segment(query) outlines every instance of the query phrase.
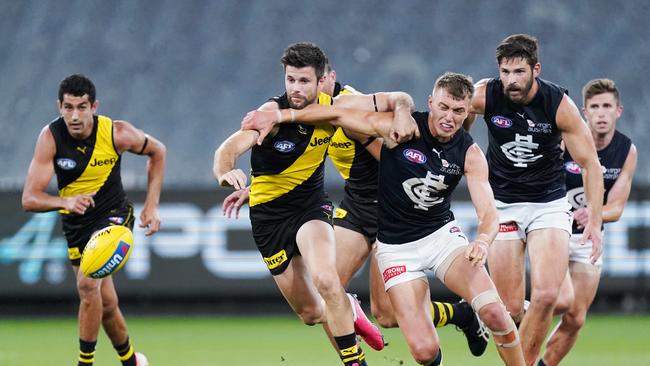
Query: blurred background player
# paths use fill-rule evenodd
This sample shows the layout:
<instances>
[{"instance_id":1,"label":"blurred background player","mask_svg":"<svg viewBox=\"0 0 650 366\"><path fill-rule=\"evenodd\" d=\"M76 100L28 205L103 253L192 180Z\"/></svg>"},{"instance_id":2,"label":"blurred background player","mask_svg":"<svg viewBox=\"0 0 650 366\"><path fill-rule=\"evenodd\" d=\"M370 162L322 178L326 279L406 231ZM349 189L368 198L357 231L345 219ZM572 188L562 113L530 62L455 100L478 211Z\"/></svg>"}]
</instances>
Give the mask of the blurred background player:
<instances>
[{"instance_id":1,"label":"blurred background player","mask_svg":"<svg viewBox=\"0 0 650 366\"><path fill-rule=\"evenodd\" d=\"M509 312L519 327L524 355L529 365L535 361L552 321L553 309L568 267L568 251L571 222L570 206L566 200L566 186L564 181L561 139L578 164L584 168L588 220L585 224L583 239L593 241L592 261L596 261L601 253L601 214L603 191L602 175L593 142L588 128L581 118L579 110L563 88L540 78L541 66L538 60L538 43L536 38L524 34L510 35L500 43L495 51L500 77L481 80L477 85L472 104L472 113L483 115L488 129L489 141L487 156L489 167L489 180L495 195L500 227L488 261L491 276ZM524 318L523 306L525 291L525 267L524 257L527 248L530 261L531 291L530 306ZM466 128L470 127L473 117L466 121Z\"/></svg>"},{"instance_id":2,"label":"blurred background player","mask_svg":"<svg viewBox=\"0 0 650 366\"><path fill-rule=\"evenodd\" d=\"M575 344L580 330L585 323L587 312L595 297L599 282L602 263L602 256L594 264L590 260L592 241L583 242L582 234L589 218L589 212L586 208L581 170L569 153L565 152L564 158L566 174L567 196L571 204L574 218L572 235L570 241L569 268L555 312L562 314L561 320L547 341L546 350L539 362L540 366L554 366L559 364ZM615 129L623 110L618 89L613 81L608 79L595 79L587 83L583 88L583 113L586 119L598 153L598 157L603 170L605 194L602 215L604 223L617 221L621 216L629 196L637 161L637 149L628 137Z\"/></svg>"},{"instance_id":3,"label":"blurred background player","mask_svg":"<svg viewBox=\"0 0 650 366\"><path fill-rule=\"evenodd\" d=\"M146 235L151 235L159 230L160 222L158 211L159 200L164 173L166 152L162 143L125 121L113 120L104 116L95 114L99 105L94 84L86 76L74 74L66 78L60 83L58 95L58 108L61 115L41 130L23 189L22 204L26 211L41 212L59 210L62 215L63 230L68 244L69 258L75 274L80 301L79 312L79 341L80 345L79 366L89 366L93 364L98 333L101 324L125 366L141 366L149 364L141 353L135 353L129 339L125 320L118 306L118 298L112 278L92 279L84 276L79 270L80 259L86 244L94 232L110 225L123 225L133 229L134 217L133 206L127 199L122 186L120 171L121 155L125 152L148 156L147 170L148 184L147 194L143 210L140 216L140 226L146 228ZM46 189L55 173L58 181L58 196L47 194Z\"/></svg>"}]
</instances>

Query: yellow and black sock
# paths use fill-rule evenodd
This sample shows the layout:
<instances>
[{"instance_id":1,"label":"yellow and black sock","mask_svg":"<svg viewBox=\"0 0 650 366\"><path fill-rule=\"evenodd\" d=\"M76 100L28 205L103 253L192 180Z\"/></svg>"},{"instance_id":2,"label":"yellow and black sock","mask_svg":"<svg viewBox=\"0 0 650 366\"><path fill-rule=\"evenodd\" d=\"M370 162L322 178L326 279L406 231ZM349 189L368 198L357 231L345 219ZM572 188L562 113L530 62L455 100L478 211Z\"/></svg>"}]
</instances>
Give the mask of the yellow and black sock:
<instances>
[{"instance_id":1,"label":"yellow and black sock","mask_svg":"<svg viewBox=\"0 0 650 366\"><path fill-rule=\"evenodd\" d=\"M120 360L123 366L136 366L136 359L134 349L130 342L128 336L126 340L122 345L113 345L118 354Z\"/></svg>"},{"instance_id":2,"label":"yellow and black sock","mask_svg":"<svg viewBox=\"0 0 650 366\"><path fill-rule=\"evenodd\" d=\"M78 366L92 366L94 361L95 349L97 342L96 340L91 342L80 339L79 338L80 348Z\"/></svg>"},{"instance_id":3,"label":"yellow and black sock","mask_svg":"<svg viewBox=\"0 0 650 366\"><path fill-rule=\"evenodd\" d=\"M469 304L465 302L459 302L454 304L443 302L436 302L432 301L430 304L431 315L435 327L442 327L448 324L452 324L461 327L465 327L471 323L474 315L473 310Z\"/></svg>"},{"instance_id":4,"label":"yellow and black sock","mask_svg":"<svg viewBox=\"0 0 650 366\"><path fill-rule=\"evenodd\" d=\"M339 349L339 354L341 359L346 366L366 366L365 355L362 350L357 343L356 336L355 332L350 334L338 337L334 337L334 338Z\"/></svg>"},{"instance_id":5,"label":"yellow and black sock","mask_svg":"<svg viewBox=\"0 0 650 366\"><path fill-rule=\"evenodd\" d=\"M425 366L441 366L442 364L442 351L440 347L438 354L434 360L430 363Z\"/></svg>"}]
</instances>

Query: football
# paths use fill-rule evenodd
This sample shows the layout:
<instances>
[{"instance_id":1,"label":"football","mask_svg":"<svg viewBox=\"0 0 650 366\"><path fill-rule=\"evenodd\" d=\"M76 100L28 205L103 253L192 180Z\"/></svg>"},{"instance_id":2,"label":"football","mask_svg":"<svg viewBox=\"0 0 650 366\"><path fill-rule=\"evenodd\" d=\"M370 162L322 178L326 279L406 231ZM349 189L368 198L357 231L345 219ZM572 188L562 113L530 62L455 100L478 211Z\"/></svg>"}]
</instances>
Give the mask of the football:
<instances>
[{"instance_id":1,"label":"football","mask_svg":"<svg viewBox=\"0 0 650 366\"><path fill-rule=\"evenodd\" d=\"M127 227L119 225L114 225L105 228L94 233L84 249L81 259L80 268L84 275L91 278L97 279L106 277L119 270L126 262L130 256L133 240L132 232Z\"/></svg>"}]
</instances>

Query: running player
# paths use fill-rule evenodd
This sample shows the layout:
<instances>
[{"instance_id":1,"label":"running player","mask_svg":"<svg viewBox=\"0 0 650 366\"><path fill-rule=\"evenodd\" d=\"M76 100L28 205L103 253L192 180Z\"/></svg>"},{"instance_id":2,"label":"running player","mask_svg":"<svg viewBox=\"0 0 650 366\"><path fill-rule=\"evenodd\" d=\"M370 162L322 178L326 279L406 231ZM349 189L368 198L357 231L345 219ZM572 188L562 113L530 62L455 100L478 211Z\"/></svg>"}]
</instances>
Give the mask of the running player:
<instances>
[{"instance_id":1,"label":"running player","mask_svg":"<svg viewBox=\"0 0 650 366\"><path fill-rule=\"evenodd\" d=\"M95 85L87 77L75 74L64 79L60 85L58 95L58 107L61 115L41 130L25 183L22 199L23 208L28 211L39 212L58 210L62 213L63 230L68 244L69 258L76 276L77 290L80 296L79 319L79 366L92 366L99 328L103 327L124 366L141 366L149 364L143 354L135 353L128 336L126 323L118 305L118 298L112 278L92 279L85 276L79 271L80 259L86 244L94 232L110 225L123 225L132 229L134 223L133 206L127 199L123 189L120 174L121 155L125 152L148 156L147 172L148 180L147 196L140 218L142 227L147 228L146 235L151 235L159 230L160 222L158 211L159 198L164 174L166 151L162 143L126 122L95 114L98 107ZM55 173L58 181L58 196L49 195L45 190Z\"/></svg>"},{"instance_id":2,"label":"running player","mask_svg":"<svg viewBox=\"0 0 650 366\"><path fill-rule=\"evenodd\" d=\"M601 254L601 214L603 191L602 173L588 128L581 118L578 109L564 89L538 77L542 68L538 60L538 42L533 36L519 34L506 37L497 48L496 55L499 71L499 78L481 80L477 85L472 104L472 113L483 115L489 131L487 158L490 169L489 180L495 195L499 212L500 227L488 261L491 276L508 310L517 323L521 322L520 330L524 355L528 365L534 363L552 321L553 309L568 266L568 251L571 222L570 206L567 202L560 140L564 141L569 152L584 171L586 200L589 220L585 222L583 239L593 241L593 248L590 259L594 264ZM523 307L525 287L524 257L526 248L529 256L532 289L530 307L523 318ZM474 121L468 118L466 128Z\"/></svg>"},{"instance_id":3,"label":"running player","mask_svg":"<svg viewBox=\"0 0 650 366\"><path fill-rule=\"evenodd\" d=\"M564 154L564 167L566 171L567 196L572 207L574 219L573 232L570 240L569 271L563 285L560 298L556 307L556 313L562 313L562 319L547 342L546 351L539 362L539 366L558 365L575 344L580 330L584 325L588 309L593 301L598 287L602 262L602 257L594 263L590 262L591 241L583 242L582 235L584 228L588 222L589 212L586 208L581 170L568 152ZM605 191L603 211L603 222L615 222L620 218L628 199L637 161L637 149L628 137L615 129L623 110L618 89L613 81L608 79L596 79L587 83L583 88L583 113L586 119L598 153L599 160L603 170ZM574 293L571 297L571 286Z\"/></svg>"},{"instance_id":4,"label":"running player","mask_svg":"<svg viewBox=\"0 0 650 366\"><path fill-rule=\"evenodd\" d=\"M247 176L240 170L235 168L235 161L243 153L252 148L251 162L252 178L250 189L250 213L254 239L269 269L286 300L306 324L327 323L339 349L340 357L345 365L365 365L365 355L356 342L355 329L372 348L383 349L383 339L378 329L367 320L356 300L346 295L336 272L334 231L331 226L332 208L323 191L323 161L334 130L330 125L307 126L294 124L277 127L267 139L261 139L256 131L238 131L227 139L215 153L214 174L221 185L233 186L237 190L246 188ZM310 43L298 43L289 46L282 57L285 73L285 94L262 105L259 109L280 114L280 108L293 108L298 110L313 104L331 104L331 97L319 92L327 59L320 48ZM383 94L378 103L387 107L404 101L395 98L401 94Z\"/></svg>"},{"instance_id":5,"label":"running player","mask_svg":"<svg viewBox=\"0 0 650 366\"><path fill-rule=\"evenodd\" d=\"M469 300L472 306L493 333L499 354L507 365L524 365L517 331L512 320L501 304L497 293L483 265L487 255L488 247L497 233L497 215L488 181L487 163L481 151L468 134L459 129L469 112L473 86L469 78L461 74L447 73L439 78L429 99L429 113L416 112L412 114L422 138L402 143L394 149L381 148L378 194L378 240L377 259L396 319L416 361L425 365L439 365L442 361L438 338L429 313L430 300L429 289L425 270L431 270L450 290ZM370 136L389 135L390 123L397 113L377 113L345 108L337 102L338 108L314 105L300 110L283 110L278 116L265 112L250 112L244 120L243 127L265 125L263 121L280 122L295 119L304 122L327 122L337 126L365 125L373 127ZM478 237L470 243L456 223L450 210L450 195L463 175L467 177L469 190L480 221Z\"/></svg>"}]
</instances>

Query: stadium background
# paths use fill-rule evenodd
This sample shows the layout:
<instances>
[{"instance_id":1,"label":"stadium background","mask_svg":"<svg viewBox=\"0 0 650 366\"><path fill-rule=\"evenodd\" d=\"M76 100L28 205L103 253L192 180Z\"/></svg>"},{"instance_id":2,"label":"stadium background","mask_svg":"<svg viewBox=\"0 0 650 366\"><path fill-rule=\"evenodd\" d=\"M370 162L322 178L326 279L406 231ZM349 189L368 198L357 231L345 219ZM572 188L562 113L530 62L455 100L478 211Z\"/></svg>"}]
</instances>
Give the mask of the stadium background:
<instances>
[{"instance_id":1,"label":"stadium background","mask_svg":"<svg viewBox=\"0 0 650 366\"><path fill-rule=\"evenodd\" d=\"M419 109L424 109L435 77L446 70L471 74L475 80L496 75L495 45L510 33L528 33L539 37L541 48L542 77L566 86L577 103L581 104L580 89L585 82L596 77L612 77L620 88L625 109L618 127L637 143L639 163L629 204L620 222L608 226L603 280L595 306L595 312L637 312L646 323L650 293L650 238L649 169L646 121L650 107L647 66L650 61L650 34L647 30L648 1L469 1L304 1L95 1L22 1L0 0L0 168L0 314L22 316L40 314L74 315L77 300L56 213L27 214L20 208L20 192L39 130L56 115L56 93L59 81L70 73L84 73L92 78L98 88L99 112L116 119L126 119L166 143L168 163L161 205L163 231L149 239L136 229L136 249L124 270L116 275L122 302L131 311L143 314L249 314L270 311L280 314L289 314L253 245L245 210L239 221L221 218L220 200L230 191L217 187L210 173L214 148L238 127L242 115L283 90L280 54L289 43L307 40L319 44L327 53L340 81L363 91L402 90L412 94ZM126 155L121 176L132 200L141 205L146 181L144 159ZM472 232L475 225L465 190L460 189L456 211L466 231ZM341 178L328 163L327 188L335 202L341 197ZM351 289L367 300L367 274L365 269L354 279ZM482 121L471 132L484 148L487 139ZM437 297L452 298L436 282L431 286ZM248 170L248 156L243 156L239 167Z\"/></svg>"}]
</instances>

